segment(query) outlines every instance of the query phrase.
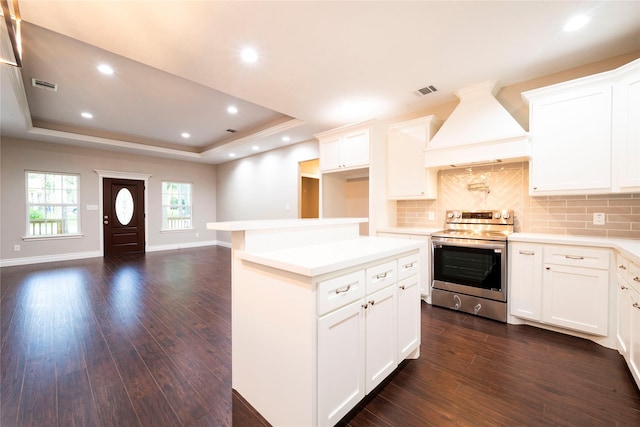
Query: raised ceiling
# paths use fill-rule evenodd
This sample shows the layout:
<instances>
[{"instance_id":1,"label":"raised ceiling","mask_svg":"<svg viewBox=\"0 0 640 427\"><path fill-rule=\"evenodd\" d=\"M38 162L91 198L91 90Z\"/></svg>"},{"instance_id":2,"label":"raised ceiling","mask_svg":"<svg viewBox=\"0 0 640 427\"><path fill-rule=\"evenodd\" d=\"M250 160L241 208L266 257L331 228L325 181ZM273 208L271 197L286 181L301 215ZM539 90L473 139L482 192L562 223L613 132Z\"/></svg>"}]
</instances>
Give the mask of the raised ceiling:
<instances>
[{"instance_id":1,"label":"raised ceiling","mask_svg":"<svg viewBox=\"0 0 640 427\"><path fill-rule=\"evenodd\" d=\"M388 119L454 100L453 90L493 78L504 86L618 55L640 50L640 1L469 1L374 1L285 1L52 1L20 0L23 23L24 66L17 77L13 68L2 64L2 135L135 152L217 164L261 151L312 139L314 133L370 118ZM585 30L567 34L561 29L567 19L580 13L592 17ZM31 87L32 78L58 84L58 92ZM256 50L258 61L247 65L239 55L248 46ZM115 73L107 77L95 70L99 63L110 63ZM416 94L417 89L433 84L438 91L421 97ZM236 115L226 112L229 105L238 107ZM93 119L82 118L80 112L92 112Z\"/></svg>"}]
</instances>

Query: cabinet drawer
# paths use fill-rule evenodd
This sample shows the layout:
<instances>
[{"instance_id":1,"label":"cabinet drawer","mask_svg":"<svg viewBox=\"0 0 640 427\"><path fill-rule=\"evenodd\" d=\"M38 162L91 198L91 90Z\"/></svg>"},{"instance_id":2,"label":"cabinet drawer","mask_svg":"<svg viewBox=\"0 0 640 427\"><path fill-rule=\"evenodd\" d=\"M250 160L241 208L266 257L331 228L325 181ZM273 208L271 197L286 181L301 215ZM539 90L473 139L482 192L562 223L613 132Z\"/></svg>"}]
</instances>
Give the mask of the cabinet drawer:
<instances>
[{"instance_id":1,"label":"cabinet drawer","mask_svg":"<svg viewBox=\"0 0 640 427\"><path fill-rule=\"evenodd\" d=\"M401 280L407 278L420 272L420 261L419 263L420 253L416 253L406 256L402 257L398 259L398 280Z\"/></svg>"},{"instance_id":2,"label":"cabinet drawer","mask_svg":"<svg viewBox=\"0 0 640 427\"><path fill-rule=\"evenodd\" d=\"M629 260L628 265L628 283L634 288L636 292L640 293L640 265L637 264Z\"/></svg>"},{"instance_id":3,"label":"cabinet drawer","mask_svg":"<svg viewBox=\"0 0 640 427\"><path fill-rule=\"evenodd\" d=\"M363 269L355 272L334 278L319 282L317 286L318 316L320 316L345 305L357 300L365 295L365 273Z\"/></svg>"},{"instance_id":4,"label":"cabinet drawer","mask_svg":"<svg viewBox=\"0 0 640 427\"><path fill-rule=\"evenodd\" d=\"M389 262L371 267L366 269L366 293L370 294L396 282L397 272L397 260L389 261Z\"/></svg>"},{"instance_id":5,"label":"cabinet drawer","mask_svg":"<svg viewBox=\"0 0 640 427\"><path fill-rule=\"evenodd\" d=\"M617 253L616 256L616 272L622 277L627 280L630 280L630 276L629 267L630 261L621 255L622 254Z\"/></svg>"},{"instance_id":6,"label":"cabinet drawer","mask_svg":"<svg viewBox=\"0 0 640 427\"><path fill-rule=\"evenodd\" d=\"M609 269L609 251L577 247L545 245L544 250L544 264L551 264L598 269Z\"/></svg>"}]
</instances>

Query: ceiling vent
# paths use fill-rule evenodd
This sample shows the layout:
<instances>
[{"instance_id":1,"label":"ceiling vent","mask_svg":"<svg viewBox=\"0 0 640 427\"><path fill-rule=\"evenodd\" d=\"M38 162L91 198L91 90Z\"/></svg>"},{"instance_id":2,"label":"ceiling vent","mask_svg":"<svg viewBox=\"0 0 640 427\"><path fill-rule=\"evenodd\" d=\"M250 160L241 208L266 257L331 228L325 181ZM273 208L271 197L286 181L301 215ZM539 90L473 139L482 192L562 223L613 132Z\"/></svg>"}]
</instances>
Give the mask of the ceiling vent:
<instances>
[{"instance_id":1,"label":"ceiling vent","mask_svg":"<svg viewBox=\"0 0 640 427\"><path fill-rule=\"evenodd\" d=\"M417 93L422 95L426 95L437 91L437 89L436 87L432 85L429 85L417 90Z\"/></svg>"},{"instance_id":2,"label":"ceiling vent","mask_svg":"<svg viewBox=\"0 0 640 427\"><path fill-rule=\"evenodd\" d=\"M32 81L32 86L38 88L44 89L52 91L57 92L58 88L57 84L41 80L33 78Z\"/></svg>"}]
</instances>

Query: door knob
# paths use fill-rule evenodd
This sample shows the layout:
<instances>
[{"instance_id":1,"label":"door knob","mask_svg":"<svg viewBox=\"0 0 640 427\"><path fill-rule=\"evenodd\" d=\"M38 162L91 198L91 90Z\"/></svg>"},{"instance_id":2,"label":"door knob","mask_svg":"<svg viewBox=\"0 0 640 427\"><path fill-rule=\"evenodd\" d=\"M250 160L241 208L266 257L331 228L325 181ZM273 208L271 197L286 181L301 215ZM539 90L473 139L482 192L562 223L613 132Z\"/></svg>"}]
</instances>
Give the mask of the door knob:
<instances>
[{"instance_id":1,"label":"door knob","mask_svg":"<svg viewBox=\"0 0 640 427\"><path fill-rule=\"evenodd\" d=\"M103 220L104 224L108 224L108 221L105 220L104 222Z\"/></svg>"}]
</instances>

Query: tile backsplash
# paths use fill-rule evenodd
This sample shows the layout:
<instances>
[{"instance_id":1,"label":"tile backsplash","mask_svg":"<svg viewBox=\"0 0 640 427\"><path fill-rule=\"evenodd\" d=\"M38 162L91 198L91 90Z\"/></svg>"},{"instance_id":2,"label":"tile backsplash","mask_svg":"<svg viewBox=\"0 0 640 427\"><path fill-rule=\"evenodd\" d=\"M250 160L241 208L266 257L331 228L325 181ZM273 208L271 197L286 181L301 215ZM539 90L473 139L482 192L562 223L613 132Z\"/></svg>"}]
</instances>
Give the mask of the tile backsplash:
<instances>
[{"instance_id":1,"label":"tile backsplash","mask_svg":"<svg viewBox=\"0 0 640 427\"><path fill-rule=\"evenodd\" d=\"M628 194L620 194L532 197L528 195L528 162L521 162L460 169L443 170L438 173L438 199L433 201L397 201L397 226L438 228L444 225L444 211L451 209L469 210L494 209L514 209L516 232L530 232L569 235L583 235L616 238L640 238L640 193ZM593 225L593 213L605 213L606 225ZM428 221L428 212L435 212L435 221Z\"/></svg>"}]
</instances>

